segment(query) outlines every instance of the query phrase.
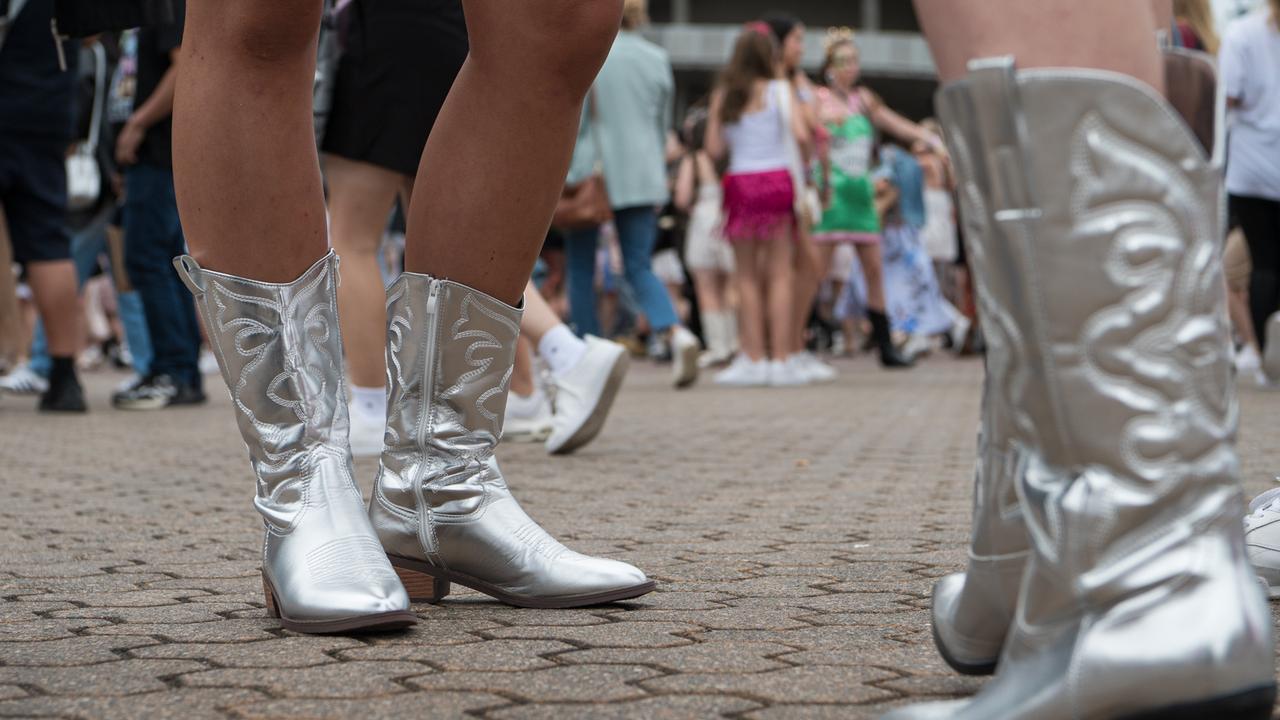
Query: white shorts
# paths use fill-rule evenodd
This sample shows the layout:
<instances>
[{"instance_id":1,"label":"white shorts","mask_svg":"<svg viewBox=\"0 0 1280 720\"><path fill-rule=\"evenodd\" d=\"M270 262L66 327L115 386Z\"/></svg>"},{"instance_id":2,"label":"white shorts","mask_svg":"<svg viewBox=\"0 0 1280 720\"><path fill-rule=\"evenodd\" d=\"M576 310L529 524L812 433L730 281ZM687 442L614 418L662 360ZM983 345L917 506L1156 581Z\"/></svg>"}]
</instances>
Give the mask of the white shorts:
<instances>
[{"instance_id":1,"label":"white shorts","mask_svg":"<svg viewBox=\"0 0 1280 720\"><path fill-rule=\"evenodd\" d=\"M700 196L691 213L686 237L685 254L686 265L690 271L718 271L731 274L734 267L733 250L721 232L722 222L722 201L719 193L704 192Z\"/></svg>"}]
</instances>

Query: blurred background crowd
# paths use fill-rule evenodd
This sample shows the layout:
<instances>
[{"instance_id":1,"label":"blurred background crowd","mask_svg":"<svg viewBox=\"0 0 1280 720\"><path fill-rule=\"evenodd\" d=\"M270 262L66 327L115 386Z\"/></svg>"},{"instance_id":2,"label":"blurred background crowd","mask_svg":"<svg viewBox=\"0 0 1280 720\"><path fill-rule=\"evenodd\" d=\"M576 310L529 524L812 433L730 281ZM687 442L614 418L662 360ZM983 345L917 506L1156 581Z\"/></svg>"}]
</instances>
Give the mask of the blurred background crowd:
<instances>
[{"instance_id":1,"label":"blurred background crowd","mask_svg":"<svg viewBox=\"0 0 1280 720\"><path fill-rule=\"evenodd\" d=\"M904 369L983 351L948 151L932 116L933 68L909 2L801 0L781 13L756 0L628 0L621 32L586 104L571 172L530 287L574 334L616 342L637 358L672 364L674 385L687 388L698 376L715 385L787 387L834 380L844 359L867 354L886 369ZM84 411L79 372L121 372L111 403L122 410L150 410L204 402L203 376L218 369L202 340L193 305L170 263L185 248L173 190L170 126L174 74L181 63L182 0L167 23L83 42L50 40L53 0L5 0L0 6L7 21L0 58L0 262L0 309L0 392L40 396L43 410ZM383 289L401 270L406 206L425 139L468 49L459 0L335 0L327 4L316 73L316 126L328 196L332 244L343 260L340 299L353 396L353 424L381 428ZM1280 304L1277 205L1280 201L1276 67L1257 67L1239 18L1266 4L1244 0L1179 0L1170 42L1220 55L1226 89L1270 87L1270 108L1235 107L1248 142L1233 142L1231 164L1249 177L1228 182L1233 215L1226 253L1239 368L1253 383L1273 384L1263 369L1268 324ZM562 344L552 331L547 342L525 343L508 413L533 417L546 411L536 399Z\"/></svg>"}]
</instances>

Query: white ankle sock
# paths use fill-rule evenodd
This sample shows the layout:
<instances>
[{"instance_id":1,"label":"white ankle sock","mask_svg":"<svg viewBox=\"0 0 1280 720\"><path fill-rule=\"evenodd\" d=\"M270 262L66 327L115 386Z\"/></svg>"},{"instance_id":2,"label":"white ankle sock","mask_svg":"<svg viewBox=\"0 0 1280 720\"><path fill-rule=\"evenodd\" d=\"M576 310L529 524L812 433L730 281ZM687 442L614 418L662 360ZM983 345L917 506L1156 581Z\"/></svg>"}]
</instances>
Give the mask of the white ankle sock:
<instances>
[{"instance_id":1,"label":"white ankle sock","mask_svg":"<svg viewBox=\"0 0 1280 720\"><path fill-rule=\"evenodd\" d=\"M385 389L384 387L369 388L351 385L352 397L352 407L355 412L359 412L367 420L385 421L387 404Z\"/></svg>"},{"instance_id":2,"label":"white ankle sock","mask_svg":"<svg viewBox=\"0 0 1280 720\"><path fill-rule=\"evenodd\" d=\"M533 393L526 397L513 392L509 392L507 403L507 414L522 418L528 418L536 416L541 404L545 401L541 388L535 387Z\"/></svg>"},{"instance_id":3,"label":"white ankle sock","mask_svg":"<svg viewBox=\"0 0 1280 720\"><path fill-rule=\"evenodd\" d=\"M561 324L546 333L538 343L538 353L548 364L553 374L559 376L571 369L575 366L586 352L586 343L575 335L566 325Z\"/></svg>"}]
</instances>

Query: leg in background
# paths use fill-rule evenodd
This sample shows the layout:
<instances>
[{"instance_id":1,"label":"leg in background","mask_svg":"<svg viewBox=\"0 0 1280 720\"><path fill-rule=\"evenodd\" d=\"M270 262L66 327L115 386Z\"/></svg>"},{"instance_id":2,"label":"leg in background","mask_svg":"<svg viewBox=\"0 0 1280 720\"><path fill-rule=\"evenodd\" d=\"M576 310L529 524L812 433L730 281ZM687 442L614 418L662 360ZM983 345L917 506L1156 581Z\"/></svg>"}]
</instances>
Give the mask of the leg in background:
<instances>
[{"instance_id":1,"label":"leg in background","mask_svg":"<svg viewBox=\"0 0 1280 720\"><path fill-rule=\"evenodd\" d=\"M733 245L735 260L734 278L739 298L739 308L738 319L742 352L750 361L757 362L769 359L766 351L764 291L761 285L763 257L762 241L739 241Z\"/></svg>"},{"instance_id":2,"label":"leg in background","mask_svg":"<svg viewBox=\"0 0 1280 720\"><path fill-rule=\"evenodd\" d=\"M329 191L330 226L333 248L341 259L342 282L338 290L338 304L349 378L352 387L383 390L385 383L386 293L378 262L378 252L396 196L408 189L412 179L381 167L328 154L325 158L325 168Z\"/></svg>"},{"instance_id":3,"label":"leg in background","mask_svg":"<svg viewBox=\"0 0 1280 720\"><path fill-rule=\"evenodd\" d=\"M648 207L636 207L619 210L615 213L615 220L626 279L647 319L653 332L665 333L679 323L669 294L666 287L652 271L653 250L658 233L656 208Z\"/></svg>"},{"instance_id":4,"label":"leg in background","mask_svg":"<svg viewBox=\"0 0 1280 720\"><path fill-rule=\"evenodd\" d=\"M600 233L598 227L565 232L565 277L570 319L573 328L580 336L591 335L602 336L596 305L597 300L595 287L596 259Z\"/></svg>"},{"instance_id":5,"label":"leg in background","mask_svg":"<svg viewBox=\"0 0 1280 720\"><path fill-rule=\"evenodd\" d=\"M1253 327L1261 350L1265 355L1269 340L1268 333L1268 322L1272 314L1280 310L1280 203L1260 198L1232 196L1231 201L1248 245L1252 266L1248 295Z\"/></svg>"},{"instance_id":6,"label":"leg in background","mask_svg":"<svg viewBox=\"0 0 1280 720\"><path fill-rule=\"evenodd\" d=\"M621 1L545 0L512 4L493 0L464 0L464 6L471 50L435 123L423 155L408 218L406 270L459 282L514 305L528 280L563 185L578 130L583 99L612 44L621 16Z\"/></svg>"},{"instance_id":7,"label":"leg in background","mask_svg":"<svg viewBox=\"0 0 1280 720\"><path fill-rule=\"evenodd\" d=\"M792 228L784 227L763 242L764 260L763 267L767 282L765 295L768 321L769 359L783 362L792 351L794 338L795 310L795 247Z\"/></svg>"},{"instance_id":8,"label":"leg in background","mask_svg":"<svg viewBox=\"0 0 1280 720\"><path fill-rule=\"evenodd\" d=\"M172 259L184 251L183 238L175 207L171 174L167 170L139 163L126 171L127 195L124 217L125 261L130 283L141 299L153 350L150 370L153 375L168 375L174 382L197 388L202 385L198 367L200 339L191 294L184 288L172 264Z\"/></svg>"}]
</instances>

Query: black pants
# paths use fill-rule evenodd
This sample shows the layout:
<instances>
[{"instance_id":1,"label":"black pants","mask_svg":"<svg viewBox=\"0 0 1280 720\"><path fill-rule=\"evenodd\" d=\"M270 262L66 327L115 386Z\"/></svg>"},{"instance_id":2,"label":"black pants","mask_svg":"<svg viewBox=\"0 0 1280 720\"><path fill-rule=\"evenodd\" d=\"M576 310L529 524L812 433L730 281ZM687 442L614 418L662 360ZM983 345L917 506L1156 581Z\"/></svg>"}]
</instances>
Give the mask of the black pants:
<instances>
[{"instance_id":1,"label":"black pants","mask_svg":"<svg viewBox=\"0 0 1280 720\"><path fill-rule=\"evenodd\" d=\"M1250 312L1260 346L1265 349L1267 341L1266 333L1268 320L1280 307L1280 201L1255 197L1231 195L1230 200L1232 209L1245 235L1251 256L1252 272L1250 279Z\"/></svg>"}]
</instances>

